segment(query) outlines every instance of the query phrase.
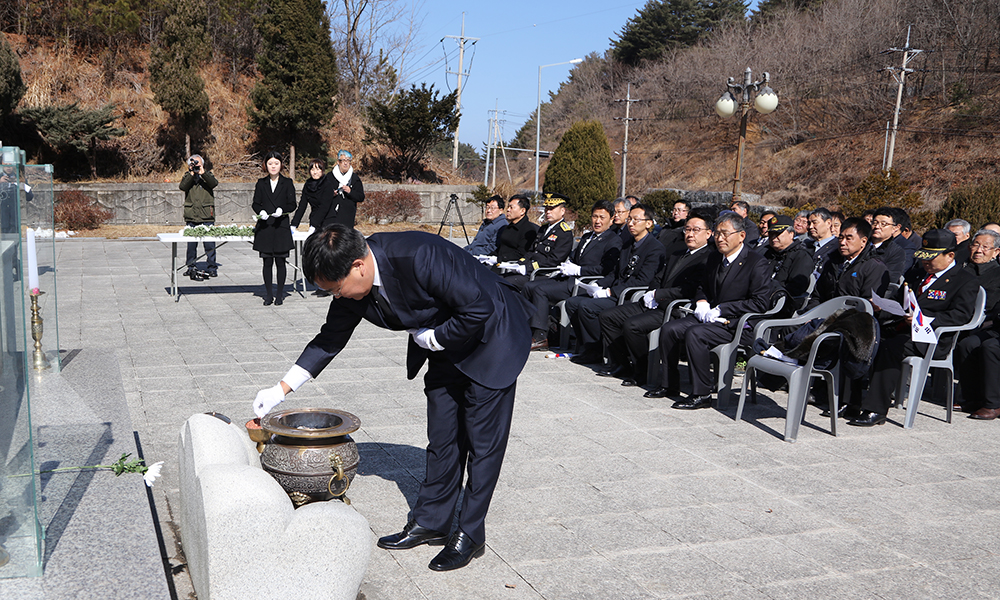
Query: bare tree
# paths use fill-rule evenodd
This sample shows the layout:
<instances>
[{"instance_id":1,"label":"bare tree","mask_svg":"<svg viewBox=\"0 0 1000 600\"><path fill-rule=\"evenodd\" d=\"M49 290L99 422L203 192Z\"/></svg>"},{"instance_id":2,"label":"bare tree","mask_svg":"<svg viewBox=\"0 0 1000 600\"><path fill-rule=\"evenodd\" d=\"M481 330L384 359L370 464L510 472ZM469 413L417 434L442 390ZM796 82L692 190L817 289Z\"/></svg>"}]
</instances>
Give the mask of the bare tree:
<instances>
[{"instance_id":1,"label":"bare tree","mask_svg":"<svg viewBox=\"0 0 1000 600\"><path fill-rule=\"evenodd\" d=\"M370 99L383 99L396 91L407 79L411 60L418 49L416 41L424 16L422 0L409 3L399 0L336 0L329 3L327 9L330 18L338 64L341 68L343 97L351 104L361 104Z\"/></svg>"}]
</instances>

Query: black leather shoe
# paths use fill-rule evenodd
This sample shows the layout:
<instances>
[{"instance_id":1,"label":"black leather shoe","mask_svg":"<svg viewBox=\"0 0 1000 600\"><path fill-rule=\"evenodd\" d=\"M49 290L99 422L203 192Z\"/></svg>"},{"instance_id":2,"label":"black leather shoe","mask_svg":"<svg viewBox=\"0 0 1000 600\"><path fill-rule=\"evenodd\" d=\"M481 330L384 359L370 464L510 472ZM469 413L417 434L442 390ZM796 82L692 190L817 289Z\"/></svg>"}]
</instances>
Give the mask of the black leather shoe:
<instances>
[{"instance_id":1,"label":"black leather shoe","mask_svg":"<svg viewBox=\"0 0 1000 600\"><path fill-rule=\"evenodd\" d=\"M632 370L620 365L608 365L608 366L597 371L596 375L603 377L608 377L621 378L627 375Z\"/></svg>"},{"instance_id":2,"label":"black leather shoe","mask_svg":"<svg viewBox=\"0 0 1000 600\"><path fill-rule=\"evenodd\" d=\"M283 298L281 297L277 297L274 302L275 306L279 306L283 304Z\"/></svg>"},{"instance_id":3,"label":"black leather shoe","mask_svg":"<svg viewBox=\"0 0 1000 600\"><path fill-rule=\"evenodd\" d=\"M851 420L861 416L861 410L855 406L849 405L838 405L838 417ZM828 407L822 411L820 415L822 417L829 417L830 415L829 407Z\"/></svg>"},{"instance_id":4,"label":"black leather shoe","mask_svg":"<svg viewBox=\"0 0 1000 600\"><path fill-rule=\"evenodd\" d=\"M637 377L626 377L621 381L621 386L628 387L637 387L645 385L645 379Z\"/></svg>"},{"instance_id":5,"label":"black leather shoe","mask_svg":"<svg viewBox=\"0 0 1000 600\"><path fill-rule=\"evenodd\" d=\"M429 564L429 569L437 571L447 571L456 569L466 566L475 558L482 556L485 551L485 543L475 544L465 532L458 530L451 537L446 546Z\"/></svg>"},{"instance_id":6,"label":"black leather shoe","mask_svg":"<svg viewBox=\"0 0 1000 600\"><path fill-rule=\"evenodd\" d=\"M411 520L406 524L401 532L394 534L382 537L378 540L377 544L379 548L394 550L409 549L424 544L435 546L444 545L447 539L447 535L441 532L425 528L417 524L415 520Z\"/></svg>"},{"instance_id":7,"label":"black leather shoe","mask_svg":"<svg viewBox=\"0 0 1000 600\"><path fill-rule=\"evenodd\" d=\"M881 425L885 423L887 419L887 415L880 414L869 411L861 411L860 416L848 421L848 425L863 427L871 427L877 425Z\"/></svg>"},{"instance_id":8,"label":"black leather shoe","mask_svg":"<svg viewBox=\"0 0 1000 600\"><path fill-rule=\"evenodd\" d=\"M691 395L688 399L676 401L671 408L683 410L693 410L706 408L710 408L712 404L712 399L711 395L705 395L695 396Z\"/></svg>"},{"instance_id":9,"label":"black leather shoe","mask_svg":"<svg viewBox=\"0 0 1000 600\"><path fill-rule=\"evenodd\" d=\"M274 302L273 298L264 298L263 303L264 306L270 306Z\"/></svg>"},{"instance_id":10,"label":"black leather shoe","mask_svg":"<svg viewBox=\"0 0 1000 600\"><path fill-rule=\"evenodd\" d=\"M208 276L212 278L216 278L218 275L218 274L217 270L209 270L208 272Z\"/></svg>"},{"instance_id":11,"label":"black leather shoe","mask_svg":"<svg viewBox=\"0 0 1000 600\"><path fill-rule=\"evenodd\" d=\"M603 356L595 353L584 353L575 355L570 358L571 362L584 365L603 364Z\"/></svg>"},{"instance_id":12,"label":"black leather shoe","mask_svg":"<svg viewBox=\"0 0 1000 600\"><path fill-rule=\"evenodd\" d=\"M675 389L671 388L663 387L658 387L644 393L643 397L648 398L662 398L667 397L674 396L678 395L679 391Z\"/></svg>"}]
</instances>

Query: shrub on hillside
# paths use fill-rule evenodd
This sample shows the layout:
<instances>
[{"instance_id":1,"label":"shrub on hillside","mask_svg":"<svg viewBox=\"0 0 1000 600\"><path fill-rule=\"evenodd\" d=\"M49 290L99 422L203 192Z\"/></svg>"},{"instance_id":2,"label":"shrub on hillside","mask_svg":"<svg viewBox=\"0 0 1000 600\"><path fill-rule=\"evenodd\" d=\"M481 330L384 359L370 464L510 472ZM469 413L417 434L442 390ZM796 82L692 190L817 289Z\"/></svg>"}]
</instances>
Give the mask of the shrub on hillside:
<instances>
[{"instance_id":1,"label":"shrub on hillside","mask_svg":"<svg viewBox=\"0 0 1000 600\"><path fill-rule=\"evenodd\" d=\"M974 228L980 227L988 222L995 221L1000 217L1000 180L991 180L976 186L969 186L958 189L952 192L936 215L936 226L941 227L951 219L960 218L970 222Z\"/></svg>"},{"instance_id":2,"label":"shrub on hillside","mask_svg":"<svg viewBox=\"0 0 1000 600\"><path fill-rule=\"evenodd\" d=\"M874 170L852 190L845 196L838 197L839 208L847 217L860 216L867 210L885 207L896 207L905 209L913 221L915 215L922 212L923 204L920 194L916 192L910 192L910 183L901 179L899 175L893 168L887 171Z\"/></svg>"},{"instance_id":3,"label":"shrub on hillside","mask_svg":"<svg viewBox=\"0 0 1000 600\"><path fill-rule=\"evenodd\" d=\"M358 220L365 220L374 223L385 223L404 222L417 219L422 215L422 210L419 195L410 190L398 189L390 192L386 191L373 191L366 193L364 202L358 204Z\"/></svg>"},{"instance_id":4,"label":"shrub on hillside","mask_svg":"<svg viewBox=\"0 0 1000 600\"><path fill-rule=\"evenodd\" d=\"M79 190L68 190L59 193L54 206L54 219L56 224L71 230L88 230L95 229L112 218L115 214L111 211L103 208L94 200Z\"/></svg>"}]
</instances>

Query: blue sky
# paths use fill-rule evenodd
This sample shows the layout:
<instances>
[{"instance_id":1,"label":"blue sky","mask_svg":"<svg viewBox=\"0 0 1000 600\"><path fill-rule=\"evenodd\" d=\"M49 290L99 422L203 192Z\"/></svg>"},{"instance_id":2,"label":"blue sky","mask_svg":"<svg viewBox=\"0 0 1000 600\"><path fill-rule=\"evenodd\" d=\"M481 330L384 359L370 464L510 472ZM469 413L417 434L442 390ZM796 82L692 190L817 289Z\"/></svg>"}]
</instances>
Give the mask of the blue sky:
<instances>
[{"instance_id":1,"label":"blue sky","mask_svg":"<svg viewBox=\"0 0 1000 600\"><path fill-rule=\"evenodd\" d=\"M446 35L459 36L462 29L462 13L465 12L465 37L480 38L474 45L467 43L463 70L469 73L462 86L462 115L459 134L460 140L481 151L489 136L489 111L499 108L501 123L501 136L509 141L537 107L539 66L582 58L591 52L603 53L625 24L645 4L645 0L630 2L579 0L575 2L534 2L526 0L473 3L454 0L429 0L423 6L426 16L421 26L420 49L415 55L415 64L439 63L420 69L408 83L433 83L436 88L446 92L455 89L456 76L446 75L444 58L447 51L447 70L458 71L458 43L452 38L441 40ZM568 64L542 68L542 102L566 79L572 67Z\"/></svg>"}]
</instances>

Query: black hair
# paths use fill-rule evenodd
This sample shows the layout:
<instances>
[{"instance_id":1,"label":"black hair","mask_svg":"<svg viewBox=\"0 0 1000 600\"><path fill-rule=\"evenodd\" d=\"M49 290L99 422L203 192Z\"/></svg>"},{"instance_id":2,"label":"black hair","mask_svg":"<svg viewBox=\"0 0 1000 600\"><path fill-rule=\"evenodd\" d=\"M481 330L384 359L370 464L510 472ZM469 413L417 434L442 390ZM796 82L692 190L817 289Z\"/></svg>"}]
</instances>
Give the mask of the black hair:
<instances>
[{"instance_id":1,"label":"black hair","mask_svg":"<svg viewBox=\"0 0 1000 600\"><path fill-rule=\"evenodd\" d=\"M651 220L655 225L655 218L656 214L654 209L650 205L641 203L637 203L631 207L630 211L638 209L642 210L645 218Z\"/></svg>"},{"instance_id":2,"label":"black hair","mask_svg":"<svg viewBox=\"0 0 1000 600\"><path fill-rule=\"evenodd\" d=\"M311 170L313 166L319 166L322 172L326 170L326 164L324 160L320 158L315 158L310 161L309 170Z\"/></svg>"},{"instance_id":3,"label":"black hair","mask_svg":"<svg viewBox=\"0 0 1000 600\"><path fill-rule=\"evenodd\" d=\"M686 199L680 198L671 203L671 208L679 203L683 204L689 212L692 210L691 202Z\"/></svg>"},{"instance_id":4,"label":"black hair","mask_svg":"<svg viewBox=\"0 0 1000 600\"><path fill-rule=\"evenodd\" d=\"M688 222L693 218L702 220L710 231L714 229L714 216L711 212L698 207L690 212L687 218Z\"/></svg>"},{"instance_id":5,"label":"black hair","mask_svg":"<svg viewBox=\"0 0 1000 600\"><path fill-rule=\"evenodd\" d=\"M740 200L736 200L731 202L730 207L737 206L744 210L749 212L749 205L746 201Z\"/></svg>"},{"instance_id":6,"label":"black hair","mask_svg":"<svg viewBox=\"0 0 1000 600\"><path fill-rule=\"evenodd\" d=\"M269 151L265 156L262 162L262 167L266 173L266 165L269 160L273 158L277 160L282 163L282 170L284 167L284 162L281 154L276 151Z\"/></svg>"},{"instance_id":7,"label":"black hair","mask_svg":"<svg viewBox=\"0 0 1000 600\"><path fill-rule=\"evenodd\" d=\"M823 207L819 207L814 210L810 213L810 216L815 215L822 219L824 221L830 221L832 218L832 213L827 209Z\"/></svg>"},{"instance_id":8,"label":"black hair","mask_svg":"<svg viewBox=\"0 0 1000 600\"><path fill-rule=\"evenodd\" d=\"M908 213L904 209L896 207L890 208L894 213L894 222L899 225L900 225L902 230L912 230L912 223Z\"/></svg>"},{"instance_id":9,"label":"black hair","mask_svg":"<svg viewBox=\"0 0 1000 600\"><path fill-rule=\"evenodd\" d=\"M503 210L505 206L505 202L502 196L498 195L493 195L495 196L490 197L487 203L492 202L496 202L499 209Z\"/></svg>"},{"instance_id":10,"label":"black hair","mask_svg":"<svg viewBox=\"0 0 1000 600\"><path fill-rule=\"evenodd\" d=\"M886 206L883 206L874 211L873 217L878 216L883 216L892 219L894 225L898 225L900 224L897 218L898 214L895 208Z\"/></svg>"},{"instance_id":11,"label":"black hair","mask_svg":"<svg viewBox=\"0 0 1000 600\"><path fill-rule=\"evenodd\" d=\"M317 275L330 283L344 279L349 273L355 260L365 257L368 251L364 236L358 231L339 223L331 225L307 238L303 248L302 265L303 274L309 282L314 283Z\"/></svg>"},{"instance_id":12,"label":"black hair","mask_svg":"<svg viewBox=\"0 0 1000 600\"><path fill-rule=\"evenodd\" d=\"M516 194L509 199L508 203L515 203L521 208L527 211L531 208L531 204L530 200L526 195L522 194Z\"/></svg>"},{"instance_id":13,"label":"black hair","mask_svg":"<svg viewBox=\"0 0 1000 600\"><path fill-rule=\"evenodd\" d=\"M871 238L872 226L862 217L852 217L843 221L841 225L841 233L843 233L850 229L855 229L859 236L869 239Z\"/></svg>"},{"instance_id":14,"label":"black hair","mask_svg":"<svg viewBox=\"0 0 1000 600\"><path fill-rule=\"evenodd\" d=\"M608 200L598 200L592 207L591 213L598 210L603 210L607 211L609 215L614 216L614 205L612 201Z\"/></svg>"}]
</instances>

